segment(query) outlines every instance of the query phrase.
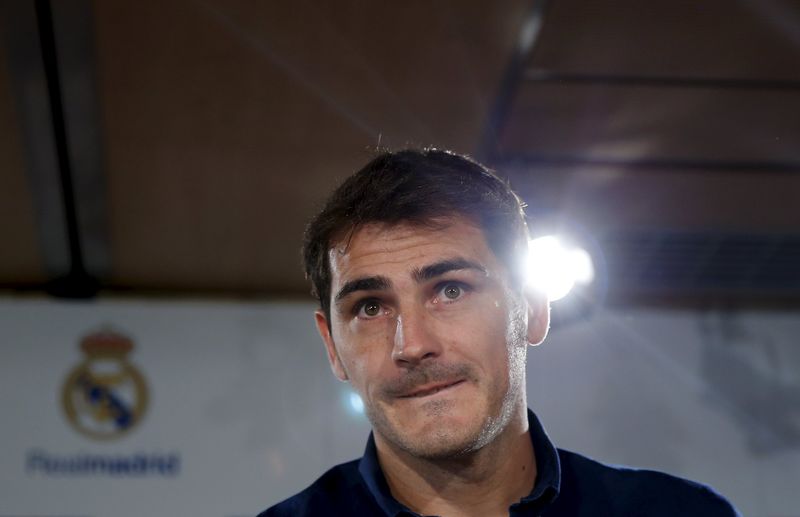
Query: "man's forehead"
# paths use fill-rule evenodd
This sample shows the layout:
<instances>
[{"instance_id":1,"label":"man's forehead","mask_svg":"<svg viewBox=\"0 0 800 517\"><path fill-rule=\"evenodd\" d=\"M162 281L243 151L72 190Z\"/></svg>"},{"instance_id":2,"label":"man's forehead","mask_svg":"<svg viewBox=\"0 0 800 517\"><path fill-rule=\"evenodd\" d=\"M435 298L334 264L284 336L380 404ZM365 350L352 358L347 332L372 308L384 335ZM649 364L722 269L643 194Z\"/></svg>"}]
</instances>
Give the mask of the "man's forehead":
<instances>
[{"instance_id":1,"label":"man's forehead","mask_svg":"<svg viewBox=\"0 0 800 517\"><path fill-rule=\"evenodd\" d=\"M463 257L479 263L487 269L493 265L495 257L486 243L482 230L467 219L438 220L431 224L399 223L395 224L379 223L364 224L348 236L337 240L328 252L329 263L334 283L356 276L382 273L381 269L387 267L396 272L412 273L433 262Z\"/></svg>"},{"instance_id":2,"label":"man's forehead","mask_svg":"<svg viewBox=\"0 0 800 517\"><path fill-rule=\"evenodd\" d=\"M481 230L470 221L461 217L450 217L427 220L420 222L407 221L391 222L369 222L361 224L347 232L332 239L329 250L342 254L349 252L354 243L370 242L378 239L393 240L423 236L446 232L451 229L463 226L470 226L477 230Z\"/></svg>"},{"instance_id":3,"label":"man's forehead","mask_svg":"<svg viewBox=\"0 0 800 517\"><path fill-rule=\"evenodd\" d=\"M418 223L402 221L396 223L374 222L365 223L360 225L346 234L333 239L328 251L330 259L359 255L363 253L373 253L400 247L410 242L414 243L465 242L469 241L473 246L477 244L481 247L486 247L486 242L482 229L471 221L461 217L435 219Z\"/></svg>"}]
</instances>

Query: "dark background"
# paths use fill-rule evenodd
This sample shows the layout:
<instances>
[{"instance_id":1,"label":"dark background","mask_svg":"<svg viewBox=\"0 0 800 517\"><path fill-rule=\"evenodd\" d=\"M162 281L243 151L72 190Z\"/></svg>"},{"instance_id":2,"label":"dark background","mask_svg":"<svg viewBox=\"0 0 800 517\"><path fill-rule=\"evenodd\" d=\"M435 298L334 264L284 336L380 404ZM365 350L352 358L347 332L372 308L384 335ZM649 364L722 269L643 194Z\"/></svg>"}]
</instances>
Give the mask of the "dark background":
<instances>
[{"instance_id":1,"label":"dark background","mask_svg":"<svg viewBox=\"0 0 800 517\"><path fill-rule=\"evenodd\" d=\"M784 0L631 1L621 0L334 2L171 1L4 1L0 73L0 289L78 297L104 293L258 297L307 297L298 251L304 224L336 183L367 161L379 146L434 145L469 154L498 169L527 200L534 233L567 232L589 246L600 266L605 302L624 305L797 307L800 291L800 3Z\"/></svg>"}]
</instances>

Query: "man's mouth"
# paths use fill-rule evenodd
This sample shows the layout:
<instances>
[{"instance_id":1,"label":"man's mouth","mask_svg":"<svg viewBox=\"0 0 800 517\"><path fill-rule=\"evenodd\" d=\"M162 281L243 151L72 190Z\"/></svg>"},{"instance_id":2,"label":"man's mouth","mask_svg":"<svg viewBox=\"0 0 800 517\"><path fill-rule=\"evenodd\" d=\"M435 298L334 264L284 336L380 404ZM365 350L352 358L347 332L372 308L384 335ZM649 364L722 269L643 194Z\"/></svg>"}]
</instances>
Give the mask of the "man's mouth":
<instances>
[{"instance_id":1,"label":"man's mouth","mask_svg":"<svg viewBox=\"0 0 800 517\"><path fill-rule=\"evenodd\" d=\"M463 378L459 380L426 384L415 388L411 391L405 394L400 396L400 398L419 398L429 396L458 385L464 382Z\"/></svg>"}]
</instances>

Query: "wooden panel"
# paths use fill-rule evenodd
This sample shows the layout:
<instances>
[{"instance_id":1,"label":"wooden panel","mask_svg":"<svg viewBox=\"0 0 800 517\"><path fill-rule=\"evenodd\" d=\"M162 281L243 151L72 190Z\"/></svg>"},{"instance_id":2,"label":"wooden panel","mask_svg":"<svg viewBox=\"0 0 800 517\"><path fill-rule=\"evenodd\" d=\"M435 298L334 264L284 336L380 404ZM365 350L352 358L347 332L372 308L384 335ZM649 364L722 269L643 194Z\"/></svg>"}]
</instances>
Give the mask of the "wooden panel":
<instances>
[{"instance_id":1,"label":"wooden panel","mask_svg":"<svg viewBox=\"0 0 800 517\"><path fill-rule=\"evenodd\" d=\"M500 148L505 153L534 153L575 155L589 158L636 159L669 158L673 159L763 161L800 161L800 94L790 91L756 91L620 86L591 86L579 84L528 84L519 92L502 133Z\"/></svg>"},{"instance_id":2,"label":"wooden panel","mask_svg":"<svg viewBox=\"0 0 800 517\"><path fill-rule=\"evenodd\" d=\"M796 29L800 24L800 4L793 0L748 1L706 0L699 2L688 0L651 0L644 2L636 0L558 0L553 3L542 32L540 44L527 66L570 72L681 76L758 78L765 79L800 79L800 48Z\"/></svg>"},{"instance_id":3,"label":"wooden panel","mask_svg":"<svg viewBox=\"0 0 800 517\"><path fill-rule=\"evenodd\" d=\"M697 175L698 171L666 170L620 170L613 167L577 167L506 169L513 185L529 205L527 212L532 215L532 229L538 233L547 233L563 228L577 228L594 235L616 230L659 229L731 233L780 234L796 234L800 232L800 176L793 174L778 174L730 171Z\"/></svg>"},{"instance_id":4,"label":"wooden panel","mask_svg":"<svg viewBox=\"0 0 800 517\"><path fill-rule=\"evenodd\" d=\"M114 282L119 286L307 292L298 258L303 225L333 186L369 158L375 145L431 144L469 151L476 147L484 119L527 3L520 0L499 2L490 9L482 2L413 2L379 6L355 2L204 2L96 2L99 77L107 141Z\"/></svg>"},{"instance_id":5,"label":"wooden panel","mask_svg":"<svg viewBox=\"0 0 800 517\"><path fill-rule=\"evenodd\" d=\"M40 252L33 202L25 172L23 156L13 98L10 89L7 64L4 53L0 52L0 282L7 285L20 285L43 282L45 279Z\"/></svg>"}]
</instances>

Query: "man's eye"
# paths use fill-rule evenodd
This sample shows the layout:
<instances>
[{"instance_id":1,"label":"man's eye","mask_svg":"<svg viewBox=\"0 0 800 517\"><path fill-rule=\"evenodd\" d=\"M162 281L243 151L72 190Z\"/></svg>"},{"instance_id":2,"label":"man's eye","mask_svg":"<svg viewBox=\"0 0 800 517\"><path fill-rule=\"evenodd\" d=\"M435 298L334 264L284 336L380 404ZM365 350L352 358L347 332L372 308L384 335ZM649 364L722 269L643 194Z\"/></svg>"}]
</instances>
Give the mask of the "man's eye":
<instances>
[{"instance_id":1,"label":"man's eye","mask_svg":"<svg viewBox=\"0 0 800 517\"><path fill-rule=\"evenodd\" d=\"M381 311L381 306L379 302L374 300L370 300L363 303L360 307L358 314L358 316L371 318L380 315Z\"/></svg>"},{"instance_id":2,"label":"man's eye","mask_svg":"<svg viewBox=\"0 0 800 517\"><path fill-rule=\"evenodd\" d=\"M465 290L464 286L457 284L450 283L442 286L439 292L439 298L443 301L447 302L451 301L455 301L459 299L464 296Z\"/></svg>"},{"instance_id":3,"label":"man's eye","mask_svg":"<svg viewBox=\"0 0 800 517\"><path fill-rule=\"evenodd\" d=\"M446 297L450 299L457 299L461 294L461 289L459 286L451 285L444 288L443 292Z\"/></svg>"}]
</instances>

